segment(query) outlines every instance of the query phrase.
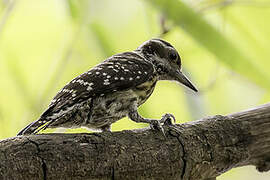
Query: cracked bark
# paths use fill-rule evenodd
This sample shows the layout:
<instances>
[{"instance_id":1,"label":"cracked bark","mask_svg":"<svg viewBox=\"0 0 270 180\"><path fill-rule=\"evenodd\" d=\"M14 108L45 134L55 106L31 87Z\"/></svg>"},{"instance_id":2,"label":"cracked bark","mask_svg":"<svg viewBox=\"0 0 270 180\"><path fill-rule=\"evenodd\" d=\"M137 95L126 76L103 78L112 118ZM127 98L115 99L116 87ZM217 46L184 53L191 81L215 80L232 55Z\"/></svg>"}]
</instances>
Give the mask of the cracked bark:
<instances>
[{"instance_id":1,"label":"cracked bark","mask_svg":"<svg viewBox=\"0 0 270 180\"><path fill-rule=\"evenodd\" d=\"M250 165L256 166L258 171L268 171L270 166L270 103L262 106L249 110L225 116L220 115L209 117L196 121L183 124L177 124L164 127L167 136L166 140L161 133L147 129L134 130L130 131L81 134L44 134L27 136L15 137L0 141L0 179L103 179L183 179L187 180L212 179L225 172L235 167Z\"/></svg>"}]
</instances>

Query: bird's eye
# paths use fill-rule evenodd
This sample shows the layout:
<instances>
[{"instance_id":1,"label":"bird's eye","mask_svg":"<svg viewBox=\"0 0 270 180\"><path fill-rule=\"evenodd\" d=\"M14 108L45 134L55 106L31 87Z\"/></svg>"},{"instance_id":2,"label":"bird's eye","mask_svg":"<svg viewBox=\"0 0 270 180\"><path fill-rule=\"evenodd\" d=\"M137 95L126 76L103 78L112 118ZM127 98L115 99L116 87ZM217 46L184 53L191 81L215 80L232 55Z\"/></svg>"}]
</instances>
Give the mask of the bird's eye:
<instances>
[{"instance_id":1,"label":"bird's eye","mask_svg":"<svg viewBox=\"0 0 270 180\"><path fill-rule=\"evenodd\" d=\"M176 60L178 56L176 52L174 51L170 51L169 54L169 59L172 60Z\"/></svg>"}]
</instances>

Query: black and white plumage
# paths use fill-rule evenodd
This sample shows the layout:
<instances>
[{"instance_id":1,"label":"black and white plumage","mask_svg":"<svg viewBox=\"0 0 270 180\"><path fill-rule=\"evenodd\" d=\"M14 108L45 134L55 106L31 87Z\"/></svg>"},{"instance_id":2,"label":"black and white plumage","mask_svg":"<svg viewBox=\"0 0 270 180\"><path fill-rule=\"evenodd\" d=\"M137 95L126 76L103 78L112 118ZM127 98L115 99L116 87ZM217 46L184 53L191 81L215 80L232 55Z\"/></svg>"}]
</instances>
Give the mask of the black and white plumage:
<instances>
[{"instance_id":1,"label":"black and white plumage","mask_svg":"<svg viewBox=\"0 0 270 180\"><path fill-rule=\"evenodd\" d=\"M61 127L68 128L87 127L93 129L110 130L111 124L124 117L128 116L132 121L149 123L152 127L156 127L162 130L161 124L165 119L173 116L168 114L163 117L161 121L152 119L147 119L140 116L136 109L147 100L152 93L158 80L172 80L177 81L196 91L196 89L186 77L181 72L181 59L177 52L172 45L165 41L160 39L152 39L145 42L135 50L131 52L127 52L115 55L107 59L93 68L75 78L65 86L57 94L51 102L47 110L41 115L39 119L30 124L18 133L18 135L34 134L43 129Z\"/></svg>"}]
</instances>

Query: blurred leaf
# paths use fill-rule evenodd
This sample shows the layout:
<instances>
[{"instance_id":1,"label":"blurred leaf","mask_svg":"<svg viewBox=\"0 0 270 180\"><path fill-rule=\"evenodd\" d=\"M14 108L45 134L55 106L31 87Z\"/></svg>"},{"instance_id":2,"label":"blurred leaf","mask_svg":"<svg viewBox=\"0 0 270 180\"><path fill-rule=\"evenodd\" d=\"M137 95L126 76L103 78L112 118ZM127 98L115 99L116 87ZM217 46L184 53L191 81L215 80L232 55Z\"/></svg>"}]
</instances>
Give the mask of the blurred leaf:
<instances>
[{"instance_id":1,"label":"blurred leaf","mask_svg":"<svg viewBox=\"0 0 270 180\"><path fill-rule=\"evenodd\" d=\"M52 75L50 78L49 82L47 83L46 88L43 93L41 97L37 102L38 106L41 106L50 95L54 88L58 83L60 79L61 79L63 74L66 70L67 65L69 62L71 58L73 51L73 49L78 38L78 34L80 33L80 28L77 28L79 29L75 32L74 33L73 37L70 42L67 46L66 49L61 58L56 66Z\"/></svg>"},{"instance_id":2,"label":"blurred leaf","mask_svg":"<svg viewBox=\"0 0 270 180\"><path fill-rule=\"evenodd\" d=\"M244 54L228 39L223 34L218 31L204 19L203 19L201 15L195 12L183 2L179 0L149 0L152 4L163 12L170 19L193 37L196 41L213 54L221 61L228 66L228 67L246 77L258 85L269 90L270 90L270 79L268 75L261 69L257 67L255 60L251 60L248 55Z\"/></svg>"},{"instance_id":3,"label":"blurred leaf","mask_svg":"<svg viewBox=\"0 0 270 180\"><path fill-rule=\"evenodd\" d=\"M6 8L7 8L10 2L9 0L8 1L0 0L0 15L5 9Z\"/></svg>"},{"instance_id":4,"label":"blurred leaf","mask_svg":"<svg viewBox=\"0 0 270 180\"><path fill-rule=\"evenodd\" d=\"M29 106L32 110L34 112L38 112L38 107L36 107L34 101L35 103L34 98L28 88L29 87L26 80L24 76L24 72L19 65L18 61L14 56L10 56L9 59L9 61L6 61L7 65L7 68L9 72L10 78L11 78L18 89L18 91L23 99L25 104Z\"/></svg>"},{"instance_id":5,"label":"blurred leaf","mask_svg":"<svg viewBox=\"0 0 270 180\"><path fill-rule=\"evenodd\" d=\"M74 19L78 19L80 17L79 13L80 15L79 7L78 9L79 1L69 0L67 0L67 3L71 17Z\"/></svg>"},{"instance_id":6,"label":"blurred leaf","mask_svg":"<svg viewBox=\"0 0 270 180\"><path fill-rule=\"evenodd\" d=\"M1 2L4 4L0 4L0 11L1 15L0 22L0 34L3 30L4 26L6 23L8 18L9 18L12 11L15 5L16 1L10 1L4 2L5 1Z\"/></svg>"},{"instance_id":7,"label":"blurred leaf","mask_svg":"<svg viewBox=\"0 0 270 180\"><path fill-rule=\"evenodd\" d=\"M84 15L87 12L85 8L89 7L88 6L88 1L84 0L79 0L81 1L75 0L68 0L66 1L67 3L68 9L71 16L74 21L77 22L83 21Z\"/></svg>"},{"instance_id":8,"label":"blurred leaf","mask_svg":"<svg viewBox=\"0 0 270 180\"><path fill-rule=\"evenodd\" d=\"M90 24L90 29L94 34L103 53L106 57L113 56L111 55L115 54L115 49L112 44L112 42L109 37L109 32L99 23L95 22Z\"/></svg>"}]
</instances>

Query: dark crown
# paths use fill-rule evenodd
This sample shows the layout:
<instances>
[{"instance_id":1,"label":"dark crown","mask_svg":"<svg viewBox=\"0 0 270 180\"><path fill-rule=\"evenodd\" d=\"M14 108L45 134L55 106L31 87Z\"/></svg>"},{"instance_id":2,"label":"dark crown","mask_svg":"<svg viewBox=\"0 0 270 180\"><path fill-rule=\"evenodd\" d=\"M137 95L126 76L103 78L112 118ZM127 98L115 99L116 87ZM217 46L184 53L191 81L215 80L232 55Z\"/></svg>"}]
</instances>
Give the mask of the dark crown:
<instances>
[{"instance_id":1,"label":"dark crown","mask_svg":"<svg viewBox=\"0 0 270 180\"><path fill-rule=\"evenodd\" d=\"M181 70L181 60L179 54L171 44L163 40L159 39L152 39L150 40L145 42L135 50L139 51L146 59L147 60L151 62L154 66L159 75L162 75L167 73L172 69L170 68L177 69Z\"/></svg>"}]
</instances>

